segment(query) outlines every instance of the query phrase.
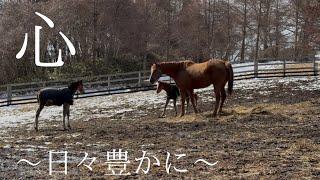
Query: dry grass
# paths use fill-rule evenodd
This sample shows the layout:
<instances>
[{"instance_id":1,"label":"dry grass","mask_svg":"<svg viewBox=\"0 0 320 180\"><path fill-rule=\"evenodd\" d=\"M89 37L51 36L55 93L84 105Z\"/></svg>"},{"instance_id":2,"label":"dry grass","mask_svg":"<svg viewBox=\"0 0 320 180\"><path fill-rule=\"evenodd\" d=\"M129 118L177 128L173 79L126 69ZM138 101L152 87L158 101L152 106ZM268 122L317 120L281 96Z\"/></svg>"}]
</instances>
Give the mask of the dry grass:
<instances>
[{"instance_id":1,"label":"dry grass","mask_svg":"<svg viewBox=\"0 0 320 180\"><path fill-rule=\"evenodd\" d=\"M305 100L306 96L316 96L312 93L298 92L291 92L292 96L286 96L287 103L283 101L279 102L279 97L250 92L238 92L239 96L230 99L223 114L217 118L211 118L212 109L212 103L202 103L200 108L204 111L198 115L193 114L187 115L182 118L172 117L173 111L169 111L167 117L162 119L157 118L160 109L154 109L148 112L148 117L135 119L131 121L120 120L111 120L106 118L94 119L87 122L79 121L73 123L74 130L68 131L60 131L62 122L51 122L39 132L29 131L24 127L9 130L7 135L13 139L0 140L0 150L2 154L0 161L1 166L0 177L24 177L44 179L48 178L48 165L45 163L36 168L25 165L14 166L16 162L23 157L35 161L39 160L47 161L48 150L66 150L80 162L84 152L88 152L90 156L98 157L98 161L93 164L93 173L84 167L77 167L76 163L69 163L69 176L54 176L58 178L78 179L83 178L120 178L116 177L105 176L107 168L104 163L106 152L120 148L128 151L130 162L127 170L133 174L119 179L155 179L173 179L177 178L204 179L227 179L234 178L255 179L259 178L268 179L287 179L320 178L320 133L319 129L320 99ZM157 156L161 162L160 167L153 165L147 175L133 173L140 163L134 160L142 156L142 149ZM171 169L171 174L167 174L165 168L166 152L171 152L171 164L180 168L186 168L190 171L184 173L179 173ZM194 160L202 158L211 162L220 161L216 166L210 167L203 164L194 165ZM258 97L259 102L251 101L240 97L249 93ZM177 160L173 154L186 154L187 156ZM21 150L33 146L34 152ZM2 148L9 143L13 148ZM273 91L284 91L277 87ZM270 102L263 103L266 98Z\"/></svg>"}]
</instances>

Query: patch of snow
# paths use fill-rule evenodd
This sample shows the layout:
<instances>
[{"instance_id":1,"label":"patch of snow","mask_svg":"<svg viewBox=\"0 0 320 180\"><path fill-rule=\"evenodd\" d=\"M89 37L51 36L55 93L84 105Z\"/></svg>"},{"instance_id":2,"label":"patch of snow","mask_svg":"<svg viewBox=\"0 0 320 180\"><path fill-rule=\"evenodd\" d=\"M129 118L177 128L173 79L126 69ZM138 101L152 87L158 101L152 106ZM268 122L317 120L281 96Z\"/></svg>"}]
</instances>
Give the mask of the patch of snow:
<instances>
[{"instance_id":1,"label":"patch of snow","mask_svg":"<svg viewBox=\"0 0 320 180\"><path fill-rule=\"evenodd\" d=\"M80 120L86 121L97 118L104 117L110 118L119 117L123 118L128 113L135 112L135 116L146 116L148 109L159 108L159 114L161 112L165 102L165 91L158 94L154 91L146 91L142 92L139 92L106 96L94 97L82 99L76 99L74 104L71 108L70 122ZM320 89L320 84L318 78L310 78L306 77L302 78L295 78L292 77L288 78L266 79L254 79L235 81L234 84L234 89L251 90L256 90L263 94L270 94L269 88L274 87L279 83L286 85L291 83L295 83L296 90L309 90L311 91ZM0 109L0 130L9 127L15 127L20 124L26 124L32 129L38 104L27 104L24 105L4 107ZM62 122L62 107L45 107L43 111L41 112L39 120L39 127L40 129L45 126L48 121L58 121L57 126L61 126ZM201 101L212 101L214 100L212 88L214 87L210 86L206 88L197 90L195 91L200 93ZM169 103L168 108L172 108L172 103ZM47 137L43 135L42 139L47 139ZM252 98L249 94L247 98ZM77 137L77 134L72 135Z\"/></svg>"}]
</instances>

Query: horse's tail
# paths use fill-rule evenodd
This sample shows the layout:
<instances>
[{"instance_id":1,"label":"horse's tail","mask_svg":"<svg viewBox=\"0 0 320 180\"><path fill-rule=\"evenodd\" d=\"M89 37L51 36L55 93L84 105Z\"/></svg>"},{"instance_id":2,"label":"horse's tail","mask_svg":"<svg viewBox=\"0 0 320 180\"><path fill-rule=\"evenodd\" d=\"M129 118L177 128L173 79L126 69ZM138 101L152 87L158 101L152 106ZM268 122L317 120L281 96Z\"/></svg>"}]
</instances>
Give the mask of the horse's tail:
<instances>
[{"instance_id":1,"label":"horse's tail","mask_svg":"<svg viewBox=\"0 0 320 180\"><path fill-rule=\"evenodd\" d=\"M228 91L229 95L231 95L233 91L234 74L233 69L231 63L227 62L225 62L227 72L228 86Z\"/></svg>"}]
</instances>

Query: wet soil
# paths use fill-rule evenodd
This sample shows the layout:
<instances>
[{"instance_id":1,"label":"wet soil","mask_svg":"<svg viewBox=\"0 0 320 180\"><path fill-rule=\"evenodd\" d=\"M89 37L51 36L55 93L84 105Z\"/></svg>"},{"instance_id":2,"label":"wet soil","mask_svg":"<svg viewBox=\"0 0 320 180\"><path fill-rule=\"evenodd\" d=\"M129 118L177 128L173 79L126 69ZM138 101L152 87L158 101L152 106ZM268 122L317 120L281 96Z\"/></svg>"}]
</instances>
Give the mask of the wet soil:
<instances>
[{"instance_id":1,"label":"wet soil","mask_svg":"<svg viewBox=\"0 0 320 180\"><path fill-rule=\"evenodd\" d=\"M146 110L147 115L139 118L132 112L124 112L120 117L104 118L93 118L88 121L72 120L72 130L62 131L62 122L41 122L39 133L29 129L31 124L22 125L16 128L7 129L0 140L0 179L23 179L27 178L38 179L143 179L253 179L261 178L280 179L320 178L320 92L315 90L297 90L294 83L284 85L280 83L267 89L267 93L261 93L257 90L237 90L232 96L227 99L223 113L217 118L212 118L212 111L214 100L207 102L199 102L200 114L191 113L183 117L175 117L172 109L168 110L165 118L158 118L161 109ZM108 173L107 154L114 149L128 151L128 162L126 172L132 174L127 176L115 176L105 175ZM54 172L52 176L49 175L49 151L68 151L68 175ZM141 170L135 174L140 162L138 158L143 156L143 151L147 151L146 155L150 160L150 171L146 174ZM92 163L92 172L82 164L78 166L87 151L88 158L96 157L97 159ZM39 165L34 167L24 162L17 164L20 159L26 159L33 163L41 161ZM194 163L199 159L204 159L211 163L218 161L216 165L210 166L202 162ZM200 93L200 98L211 96L211 91ZM143 160L142 169L146 170L148 163L148 158ZM166 169L166 165L171 164L169 175ZM64 168L60 165L53 167L60 170ZM89 164L90 160L86 160L83 164ZM175 170L187 170L187 172L179 172ZM159 165L154 157L159 158Z\"/></svg>"}]
</instances>

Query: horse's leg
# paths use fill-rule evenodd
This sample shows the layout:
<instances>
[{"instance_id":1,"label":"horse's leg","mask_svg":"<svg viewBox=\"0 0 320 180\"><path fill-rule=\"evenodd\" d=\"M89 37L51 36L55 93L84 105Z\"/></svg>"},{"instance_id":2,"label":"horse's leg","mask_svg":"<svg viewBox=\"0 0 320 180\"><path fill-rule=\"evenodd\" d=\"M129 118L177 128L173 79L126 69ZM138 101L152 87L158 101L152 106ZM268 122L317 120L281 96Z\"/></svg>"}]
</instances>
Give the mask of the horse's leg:
<instances>
[{"instance_id":1,"label":"horse's leg","mask_svg":"<svg viewBox=\"0 0 320 180\"><path fill-rule=\"evenodd\" d=\"M194 93L195 92L191 91L189 93L189 98L191 98L191 102L193 107L196 114L198 113L197 107L195 101Z\"/></svg>"},{"instance_id":2,"label":"horse's leg","mask_svg":"<svg viewBox=\"0 0 320 180\"><path fill-rule=\"evenodd\" d=\"M214 91L216 98L215 107L213 115L215 118L217 115L217 111L219 107L220 103L220 95L221 97L220 92L220 88L216 86L214 86Z\"/></svg>"},{"instance_id":3,"label":"horse's leg","mask_svg":"<svg viewBox=\"0 0 320 180\"><path fill-rule=\"evenodd\" d=\"M68 128L71 129L70 122L70 104L68 104L67 107L67 116L68 124Z\"/></svg>"},{"instance_id":4,"label":"horse's leg","mask_svg":"<svg viewBox=\"0 0 320 180\"><path fill-rule=\"evenodd\" d=\"M177 117L177 112L178 114L176 104L177 99L174 99L174 103L173 101L175 110L176 115Z\"/></svg>"},{"instance_id":5,"label":"horse's leg","mask_svg":"<svg viewBox=\"0 0 320 180\"><path fill-rule=\"evenodd\" d=\"M220 107L218 112L221 113L222 111L223 105L226 99L226 93L225 88L222 88L221 93L222 98L221 101Z\"/></svg>"},{"instance_id":6,"label":"horse's leg","mask_svg":"<svg viewBox=\"0 0 320 180\"><path fill-rule=\"evenodd\" d=\"M194 94L195 104L197 108L197 109L199 113L198 104L198 98L197 94Z\"/></svg>"},{"instance_id":7,"label":"horse's leg","mask_svg":"<svg viewBox=\"0 0 320 180\"><path fill-rule=\"evenodd\" d=\"M65 131L66 129L65 122L65 118L67 114L67 104L65 104L67 103L63 104L63 127Z\"/></svg>"},{"instance_id":8,"label":"horse's leg","mask_svg":"<svg viewBox=\"0 0 320 180\"><path fill-rule=\"evenodd\" d=\"M186 114L189 114L189 107L190 103L189 105L190 99L190 97L186 97L186 101L187 105L186 110Z\"/></svg>"},{"instance_id":9,"label":"horse's leg","mask_svg":"<svg viewBox=\"0 0 320 180\"><path fill-rule=\"evenodd\" d=\"M36 114L35 123L34 127L37 132L38 130L38 119L41 112L44 107L44 105L40 103L40 104L37 110Z\"/></svg>"},{"instance_id":10,"label":"horse's leg","mask_svg":"<svg viewBox=\"0 0 320 180\"><path fill-rule=\"evenodd\" d=\"M196 94L194 94L196 106L198 107L198 95Z\"/></svg>"},{"instance_id":11,"label":"horse's leg","mask_svg":"<svg viewBox=\"0 0 320 180\"><path fill-rule=\"evenodd\" d=\"M181 91L181 113L180 117L184 116L185 112L185 107L186 93L185 91Z\"/></svg>"},{"instance_id":12,"label":"horse's leg","mask_svg":"<svg viewBox=\"0 0 320 180\"><path fill-rule=\"evenodd\" d=\"M168 104L170 100L171 99L167 98L166 102L162 115L159 117L164 117L166 110Z\"/></svg>"}]
</instances>

